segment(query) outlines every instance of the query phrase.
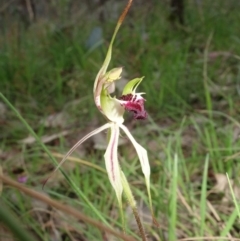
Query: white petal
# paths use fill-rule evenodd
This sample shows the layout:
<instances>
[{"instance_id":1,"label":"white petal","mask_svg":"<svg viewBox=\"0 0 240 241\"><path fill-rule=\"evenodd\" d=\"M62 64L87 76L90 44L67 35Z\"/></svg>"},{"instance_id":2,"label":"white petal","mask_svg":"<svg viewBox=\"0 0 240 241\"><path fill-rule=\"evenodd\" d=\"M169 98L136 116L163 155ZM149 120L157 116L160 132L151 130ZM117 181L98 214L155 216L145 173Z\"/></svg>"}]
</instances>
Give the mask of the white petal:
<instances>
[{"instance_id":1,"label":"white petal","mask_svg":"<svg viewBox=\"0 0 240 241\"><path fill-rule=\"evenodd\" d=\"M112 123L111 128L110 139L108 145L108 146L104 155L107 172L111 183L116 193L118 201L121 203L122 193L123 189L121 181L120 170L118 159L117 151L118 147L119 131L119 126L116 124Z\"/></svg>"},{"instance_id":2,"label":"white petal","mask_svg":"<svg viewBox=\"0 0 240 241\"><path fill-rule=\"evenodd\" d=\"M154 222L156 222L154 216L152 201L151 197L150 184L150 167L147 152L140 144L138 144L130 132L127 127L122 124L119 125L119 126L126 134L134 146L137 152L141 165L144 176L145 174L145 179L148 195L150 207L152 214Z\"/></svg>"},{"instance_id":3,"label":"white petal","mask_svg":"<svg viewBox=\"0 0 240 241\"><path fill-rule=\"evenodd\" d=\"M121 128L126 134L134 146L138 155L139 159L141 164L142 170L147 180L148 179L149 181L150 175L150 167L147 153L146 149L145 149L138 143L136 141L130 132L127 127L122 124L119 124L119 125Z\"/></svg>"}]
</instances>

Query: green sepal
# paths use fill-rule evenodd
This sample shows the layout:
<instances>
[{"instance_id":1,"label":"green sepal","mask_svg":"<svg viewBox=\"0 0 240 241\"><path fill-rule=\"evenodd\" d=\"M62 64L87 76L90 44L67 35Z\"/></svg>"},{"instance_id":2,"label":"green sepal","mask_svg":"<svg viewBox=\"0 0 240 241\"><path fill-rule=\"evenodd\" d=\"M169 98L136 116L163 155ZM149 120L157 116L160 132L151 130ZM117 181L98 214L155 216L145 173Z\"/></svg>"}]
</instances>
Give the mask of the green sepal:
<instances>
[{"instance_id":1,"label":"green sepal","mask_svg":"<svg viewBox=\"0 0 240 241\"><path fill-rule=\"evenodd\" d=\"M134 94L136 89L143 79L144 77L140 78L136 78L128 82L125 86L122 93L124 95L130 94Z\"/></svg>"}]
</instances>

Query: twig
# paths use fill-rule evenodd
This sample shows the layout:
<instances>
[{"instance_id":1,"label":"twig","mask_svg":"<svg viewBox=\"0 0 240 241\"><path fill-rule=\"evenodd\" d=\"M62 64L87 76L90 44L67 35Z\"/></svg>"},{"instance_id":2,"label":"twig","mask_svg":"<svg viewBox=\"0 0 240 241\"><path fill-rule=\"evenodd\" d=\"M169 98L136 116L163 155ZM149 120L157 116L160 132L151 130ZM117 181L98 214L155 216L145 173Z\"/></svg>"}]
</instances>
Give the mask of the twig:
<instances>
[{"instance_id":1,"label":"twig","mask_svg":"<svg viewBox=\"0 0 240 241\"><path fill-rule=\"evenodd\" d=\"M30 23L31 22L33 22L34 18L34 13L33 8L31 2L31 0L24 0L26 1L26 5L29 16Z\"/></svg>"}]
</instances>

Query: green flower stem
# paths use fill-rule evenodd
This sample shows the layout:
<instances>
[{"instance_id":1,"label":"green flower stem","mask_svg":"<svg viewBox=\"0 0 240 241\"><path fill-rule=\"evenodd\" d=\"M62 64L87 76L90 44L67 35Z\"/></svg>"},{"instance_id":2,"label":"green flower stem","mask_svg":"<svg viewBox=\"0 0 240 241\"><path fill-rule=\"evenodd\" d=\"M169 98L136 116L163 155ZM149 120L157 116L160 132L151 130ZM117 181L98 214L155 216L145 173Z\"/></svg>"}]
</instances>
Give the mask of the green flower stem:
<instances>
[{"instance_id":1,"label":"green flower stem","mask_svg":"<svg viewBox=\"0 0 240 241\"><path fill-rule=\"evenodd\" d=\"M21 222L17 217L15 217L6 205L0 199L0 221L3 222L4 225L9 228L12 233L13 233L15 237L17 237L19 241L32 241L36 240L22 227ZM1 239L1 234L0 237Z\"/></svg>"},{"instance_id":2,"label":"green flower stem","mask_svg":"<svg viewBox=\"0 0 240 241\"><path fill-rule=\"evenodd\" d=\"M141 238L142 238L142 241L147 241L146 235L137 209L136 202L132 193L130 187L126 178L123 172L121 170L121 180L123 185L123 189L127 199L130 205L134 215L136 222L137 223Z\"/></svg>"}]
</instances>

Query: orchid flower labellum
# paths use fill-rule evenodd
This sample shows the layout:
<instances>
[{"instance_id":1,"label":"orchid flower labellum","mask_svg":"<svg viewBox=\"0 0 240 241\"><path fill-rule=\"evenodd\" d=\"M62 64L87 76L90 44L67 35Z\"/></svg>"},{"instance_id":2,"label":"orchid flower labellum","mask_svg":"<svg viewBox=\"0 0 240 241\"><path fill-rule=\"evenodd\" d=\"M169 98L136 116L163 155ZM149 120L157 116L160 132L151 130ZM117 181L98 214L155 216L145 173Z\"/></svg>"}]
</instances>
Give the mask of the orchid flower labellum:
<instances>
[{"instance_id":1,"label":"orchid flower labellum","mask_svg":"<svg viewBox=\"0 0 240 241\"><path fill-rule=\"evenodd\" d=\"M134 138L126 126L123 124L125 111L132 112L134 120L147 119L147 113L144 108L145 99L141 96L145 93L137 93L136 91L143 78L136 78L128 82L122 91L122 95L118 98L111 96L111 87L114 87L115 81L121 79L122 67L113 68L112 70L107 71L111 58L112 52L112 46L117 33L128 10L131 4L131 0L129 3L123 12L119 19L109 46L105 60L95 79L93 91L94 99L96 106L106 119L107 123L88 134L76 143L65 156L57 168L66 160L68 156L72 154L74 150L90 137L99 133L107 129L109 130L108 143L104 156L107 173L110 181L115 191L120 207L122 207L122 194L124 190L127 190L125 177L120 167L118 157L118 142L121 129L132 143L135 148L141 164L142 171L145 177L146 185L148 193L151 210L153 214L150 190L150 167L147 152Z\"/></svg>"}]
</instances>

